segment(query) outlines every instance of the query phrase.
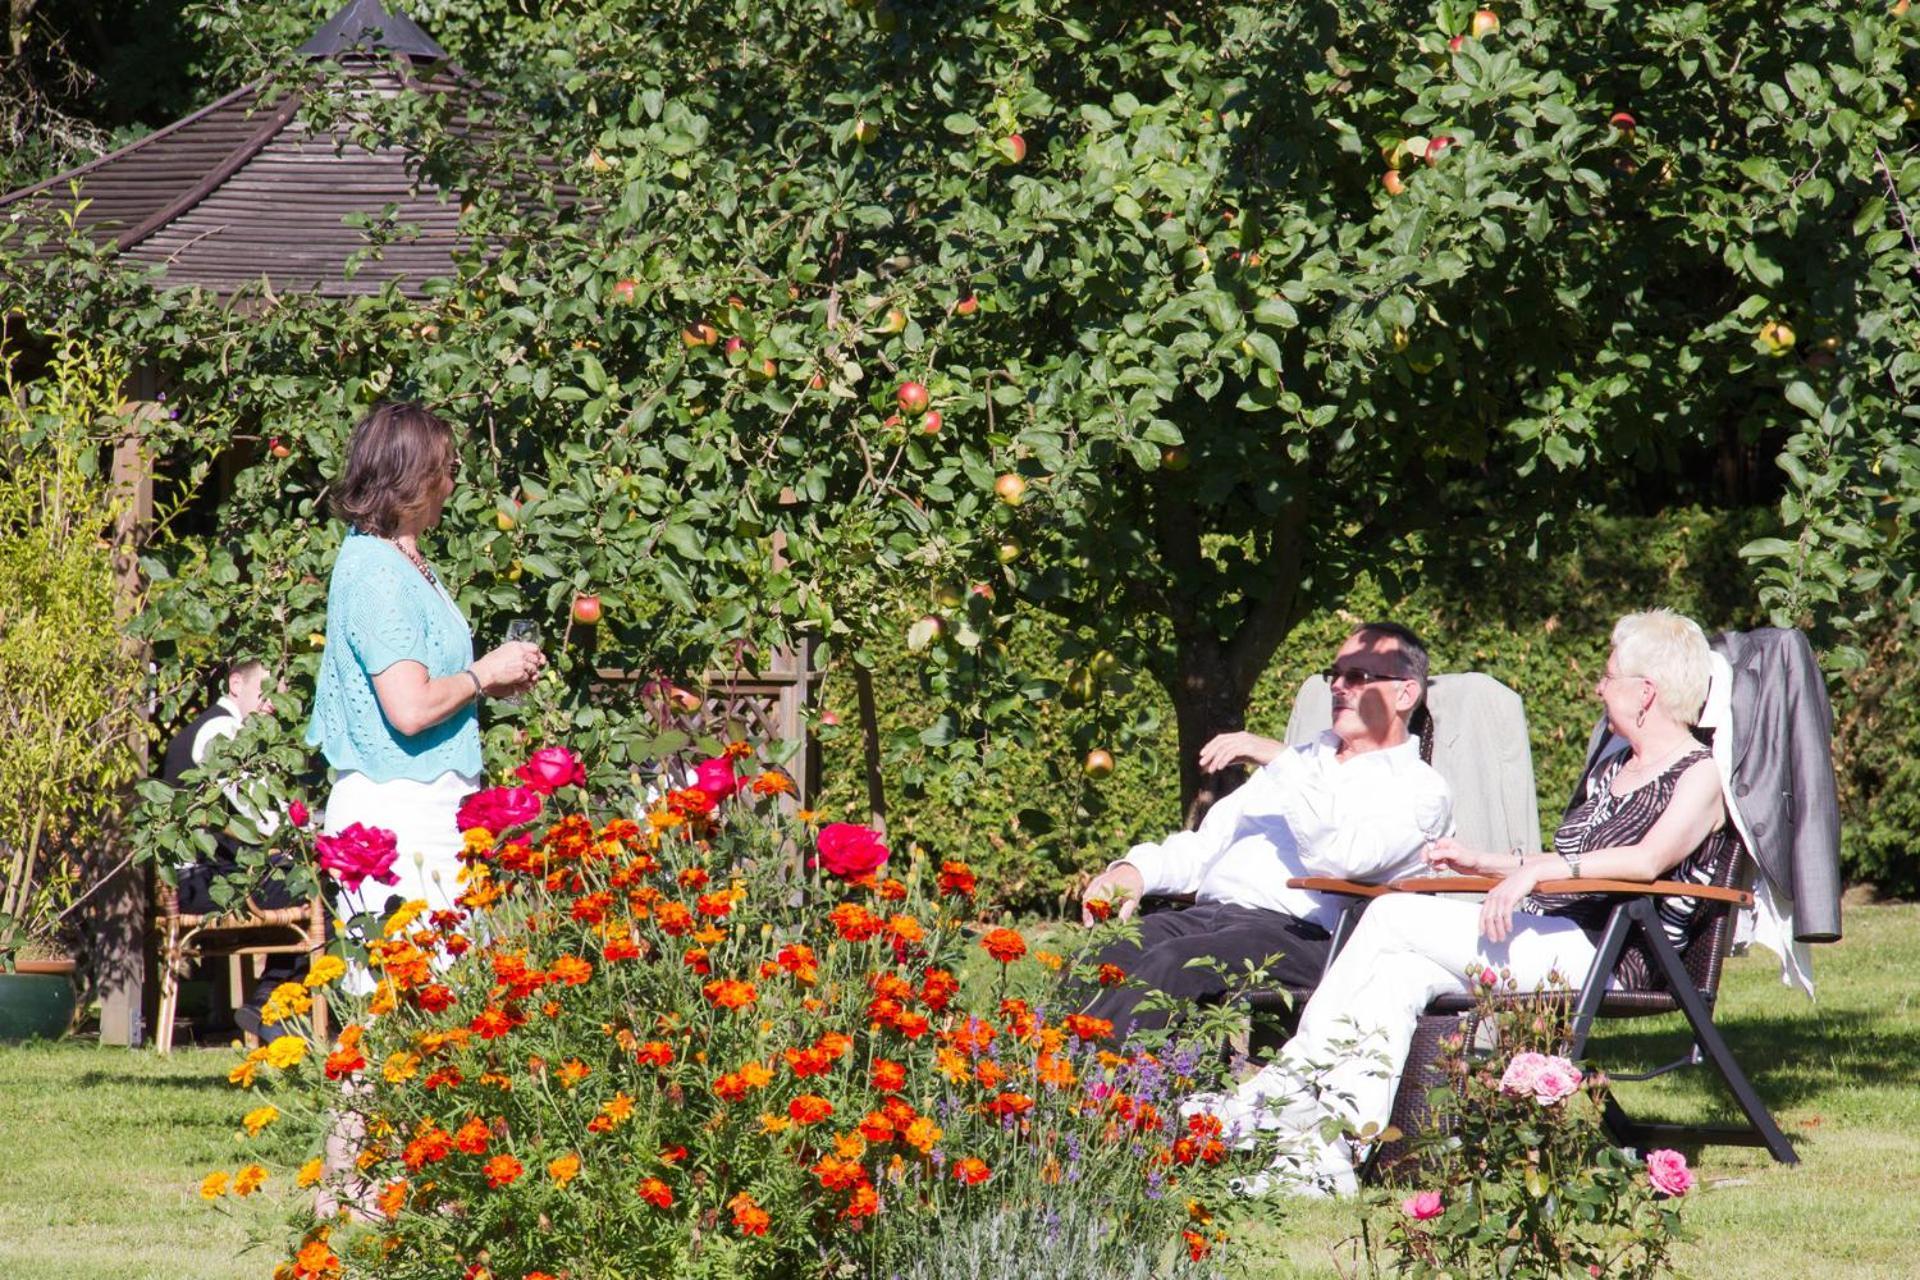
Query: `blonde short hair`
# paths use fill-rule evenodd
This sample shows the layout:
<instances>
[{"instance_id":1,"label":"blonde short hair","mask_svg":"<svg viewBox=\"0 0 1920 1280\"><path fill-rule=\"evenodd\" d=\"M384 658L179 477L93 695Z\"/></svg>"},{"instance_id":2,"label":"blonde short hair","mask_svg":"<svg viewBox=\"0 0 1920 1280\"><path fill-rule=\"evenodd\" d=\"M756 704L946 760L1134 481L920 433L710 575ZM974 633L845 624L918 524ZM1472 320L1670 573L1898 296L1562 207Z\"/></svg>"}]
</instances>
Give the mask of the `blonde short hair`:
<instances>
[{"instance_id":1,"label":"blonde short hair","mask_svg":"<svg viewBox=\"0 0 1920 1280\"><path fill-rule=\"evenodd\" d=\"M1620 676L1644 676L1655 685L1657 702L1668 715L1685 727L1696 724L1707 696L1711 669L1711 651L1700 625L1673 610L1662 608L1628 614L1618 619L1611 636Z\"/></svg>"}]
</instances>

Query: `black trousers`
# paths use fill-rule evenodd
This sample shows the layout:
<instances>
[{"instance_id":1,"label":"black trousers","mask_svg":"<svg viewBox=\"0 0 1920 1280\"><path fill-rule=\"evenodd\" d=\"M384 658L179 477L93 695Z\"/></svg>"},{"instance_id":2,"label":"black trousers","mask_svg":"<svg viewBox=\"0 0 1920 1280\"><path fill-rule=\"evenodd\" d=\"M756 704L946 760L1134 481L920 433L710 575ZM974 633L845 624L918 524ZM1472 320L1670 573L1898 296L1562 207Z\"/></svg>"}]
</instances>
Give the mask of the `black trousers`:
<instances>
[{"instance_id":1,"label":"black trousers","mask_svg":"<svg viewBox=\"0 0 1920 1280\"><path fill-rule=\"evenodd\" d=\"M1135 1008L1150 990L1197 1003L1217 1002L1227 994L1230 981L1243 981L1248 962L1267 971L1267 985L1309 989L1317 985L1331 950L1331 937L1324 928L1284 913L1221 903L1201 903L1182 909L1157 911L1138 917L1138 942L1116 942L1100 953L1099 962L1120 966L1130 977L1130 984L1100 989L1085 1007L1085 1013L1113 1021L1117 1037L1131 1030L1157 1029L1166 1026L1178 1010Z\"/></svg>"}]
</instances>

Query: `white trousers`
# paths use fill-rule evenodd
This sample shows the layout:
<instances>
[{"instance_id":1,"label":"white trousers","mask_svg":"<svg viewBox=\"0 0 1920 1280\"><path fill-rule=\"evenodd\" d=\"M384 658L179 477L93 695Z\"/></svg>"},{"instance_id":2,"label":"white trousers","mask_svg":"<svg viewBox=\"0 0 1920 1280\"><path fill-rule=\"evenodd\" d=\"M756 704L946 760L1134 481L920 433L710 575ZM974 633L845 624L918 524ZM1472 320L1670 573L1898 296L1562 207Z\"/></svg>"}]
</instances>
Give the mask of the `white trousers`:
<instances>
[{"instance_id":1,"label":"white trousers","mask_svg":"<svg viewBox=\"0 0 1920 1280\"><path fill-rule=\"evenodd\" d=\"M369 910L382 917L405 901L424 900L434 910L452 910L460 888L458 877L463 840L455 819L460 802L477 788L478 780L449 770L429 783L403 779L380 782L354 770L339 775L326 803L323 834L334 834L355 823L394 832L398 855L391 869L399 883L390 886L368 877L352 892L336 882L332 890L337 915L346 920ZM360 995L371 990L371 981L364 972L349 973L346 986Z\"/></svg>"},{"instance_id":2,"label":"white trousers","mask_svg":"<svg viewBox=\"0 0 1920 1280\"><path fill-rule=\"evenodd\" d=\"M1271 1065L1247 1082L1217 1110L1240 1129L1277 1129L1294 1142L1301 1173L1351 1191L1351 1153L1345 1142L1327 1143L1319 1134L1320 1123L1333 1116L1354 1129L1387 1124L1419 1016L1436 994L1470 990L1470 976L1488 968L1509 973L1520 991L1530 991L1556 972L1571 986L1580 983L1596 952L1590 939L1574 922L1561 918L1516 912L1513 932L1506 943L1490 944L1479 934L1479 901L1392 893L1375 899L1302 1013L1298 1030Z\"/></svg>"}]
</instances>

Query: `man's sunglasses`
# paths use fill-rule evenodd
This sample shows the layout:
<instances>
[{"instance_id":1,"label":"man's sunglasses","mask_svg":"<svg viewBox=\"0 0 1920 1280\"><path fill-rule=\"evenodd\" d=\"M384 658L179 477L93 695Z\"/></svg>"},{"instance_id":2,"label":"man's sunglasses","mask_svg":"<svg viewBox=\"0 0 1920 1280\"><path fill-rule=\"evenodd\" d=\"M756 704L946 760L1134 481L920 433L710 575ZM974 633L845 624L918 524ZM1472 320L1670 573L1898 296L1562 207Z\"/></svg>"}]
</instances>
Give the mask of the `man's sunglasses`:
<instances>
[{"instance_id":1,"label":"man's sunglasses","mask_svg":"<svg viewBox=\"0 0 1920 1280\"><path fill-rule=\"evenodd\" d=\"M1376 682L1407 680L1414 677L1395 672L1378 672L1359 667L1329 667L1319 672L1332 687L1354 687Z\"/></svg>"}]
</instances>

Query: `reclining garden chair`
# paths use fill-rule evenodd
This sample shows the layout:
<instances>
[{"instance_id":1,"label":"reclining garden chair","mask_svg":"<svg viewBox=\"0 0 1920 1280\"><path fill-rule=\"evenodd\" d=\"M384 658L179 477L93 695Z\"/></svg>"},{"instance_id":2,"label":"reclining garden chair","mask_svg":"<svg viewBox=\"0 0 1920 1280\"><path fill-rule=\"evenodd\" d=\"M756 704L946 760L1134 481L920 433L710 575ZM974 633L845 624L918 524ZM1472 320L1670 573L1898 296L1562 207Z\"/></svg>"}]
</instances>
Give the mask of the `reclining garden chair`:
<instances>
[{"instance_id":1,"label":"reclining garden chair","mask_svg":"<svg viewBox=\"0 0 1920 1280\"><path fill-rule=\"evenodd\" d=\"M1573 1016L1568 1056L1583 1056L1595 1018L1683 1013L1693 1033L1692 1047L1681 1059L1641 1074L1608 1073L1616 1080L1646 1079L1710 1061L1749 1120L1745 1126L1679 1126L1636 1122L1612 1099L1606 1120L1617 1142L1642 1149L1658 1143L1763 1145L1781 1163L1796 1163L1798 1159L1713 1023L1712 1012L1725 962L1734 938L1734 909L1754 905L1752 837L1739 817L1725 763L1733 751L1716 752L1741 848L1717 884L1704 886L1675 880L1647 883L1586 879L1542 882L1541 893L1592 892L1619 894L1589 971L1568 997ZM1434 1000L1417 1029L1394 1104L1393 1125L1404 1133L1417 1132L1425 1120L1427 1091L1440 1081L1431 1069L1443 1038L1463 1029L1474 1005L1471 996L1450 993ZM1411 879L1384 886L1323 878L1301 878L1290 882L1297 887L1351 895L1357 902L1389 892L1486 892L1498 882L1493 878L1451 876ZM1683 955L1674 948L1657 921L1656 904L1661 895L1683 895L1707 900L1708 916ZM1635 991L1608 989L1617 963L1630 940L1637 940L1652 958L1661 988ZM1717 658L1710 706L1725 695L1733 673ZM1392 1142L1374 1153L1375 1167L1391 1165L1405 1149ZM1596 734L1586 776L1610 753L1603 734ZM1731 718L1719 731L1740 738Z\"/></svg>"}]
</instances>

